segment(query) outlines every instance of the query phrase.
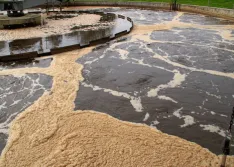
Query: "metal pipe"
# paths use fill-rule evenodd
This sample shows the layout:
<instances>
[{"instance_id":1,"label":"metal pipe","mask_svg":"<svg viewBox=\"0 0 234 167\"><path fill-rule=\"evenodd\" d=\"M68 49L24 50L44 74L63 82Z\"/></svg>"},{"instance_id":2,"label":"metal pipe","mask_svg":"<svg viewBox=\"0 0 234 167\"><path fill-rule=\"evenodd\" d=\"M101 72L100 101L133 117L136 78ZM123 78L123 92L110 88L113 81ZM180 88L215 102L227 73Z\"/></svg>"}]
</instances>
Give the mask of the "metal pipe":
<instances>
[{"instance_id":1,"label":"metal pipe","mask_svg":"<svg viewBox=\"0 0 234 167\"><path fill-rule=\"evenodd\" d=\"M226 161L227 155L223 155L221 165L220 167L225 167L226 163Z\"/></svg>"}]
</instances>

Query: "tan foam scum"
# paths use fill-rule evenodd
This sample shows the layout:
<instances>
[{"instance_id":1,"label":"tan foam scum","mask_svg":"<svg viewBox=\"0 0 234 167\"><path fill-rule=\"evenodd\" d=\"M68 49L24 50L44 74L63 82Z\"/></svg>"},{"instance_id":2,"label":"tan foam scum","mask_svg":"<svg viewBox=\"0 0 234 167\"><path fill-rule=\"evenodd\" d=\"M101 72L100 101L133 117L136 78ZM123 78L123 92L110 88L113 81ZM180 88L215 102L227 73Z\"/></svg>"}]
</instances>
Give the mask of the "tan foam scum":
<instances>
[{"instance_id":1,"label":"tan foam scum","mask_svg":"<svg viewBox=\"0 0 234 167\"><path fill-rule=\"evenodd\" d=\"M53 77L53 86L50 92L46 92L42 97L20 114L17 117L11 124L8 142L0 158L0 167L30 167L28 166L38 167L57 166L55 167L70 166L104 166L108 167L112 166L116 167L121 166L155 166L166 167L171 166L180 167L184 166L189 167L206 167L210 166L215 167L220 165L221 157L216 155L196 144L174 136L168 135L146 125L124 122L102 113L91 111L74 111L75 106L74 103L79 86L79 81L83 80L82 73L82 65L75 63L78 58L92 51L92 47L60 54L55 56L51 66L47 68L31 68L13 69L0 71L0 75L23 75L29 73L40 73L49 75ZM149 34L154 30L170 29L174 27L190 27L193 25L181 23L176 19L182 15L181 12L172 22L147 27L138 25L130 35L134 35L132 40L149 40ZM228 167L234 166L234 158L229 156L227 164ZM223 28L225 37L229 38L228 32L229 26ZM203 26L199 28L217 29L217 26ZM220 73L216 75L225 75ZM226 77L234 77L232 75Z\"/></svg>"},{"instance_id":2,"label":"tan foam scum","mask_svg":"<svg viewBox=\"0 0 234 167\"><path fill-rule=\"evenodd\" d=\"M45 21L45 24L41 26L24 28L15 30L6 30L4 29L0 30L0 41L7 40L24 39L28 38L45 37L50 35L63 34L69 33L74 26L78 26L91 25L98 23L101 17L100 15L90 14L82 14L76 16L72 18L61 19L59 20L54 20L45 18L44 23Z\"/></svg>"}]
</instances>

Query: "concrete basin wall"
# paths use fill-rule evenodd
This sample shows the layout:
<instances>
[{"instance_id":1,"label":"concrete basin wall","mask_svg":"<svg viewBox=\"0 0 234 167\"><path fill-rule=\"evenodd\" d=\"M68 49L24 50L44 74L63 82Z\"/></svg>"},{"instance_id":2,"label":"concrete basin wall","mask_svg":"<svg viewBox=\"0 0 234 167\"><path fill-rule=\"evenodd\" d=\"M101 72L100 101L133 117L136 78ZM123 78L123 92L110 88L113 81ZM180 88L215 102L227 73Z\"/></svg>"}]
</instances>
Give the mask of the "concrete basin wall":
<instances>
[{"instance_id":1,"label":"concrete basin wall","mask_svg":"<svg viewBox=\"0 0 234 167\"><path fill-rule=\"evenodd\" d=\"M182 4L181 6L181 10L184 11L200 13L205 14L216 16L224 17L229 18L234 20L234 9L217 8L213 7L200 6L192 5L186 5Z\"/></svg>"},{"instance_id":2,"label":"concrete basin wall","mask_svg":"<svg viewBox=\"0 0 234 167\"><path fill-rule=\"evenodd\" d=\"M79 5L82 6L95 6L93 5L98 6L114 6L119 7L117 6L130 7L142 7L151 8L155 8L170 9L170 5L169 3L157 2L113 2L105 1L107 2L103 1L87 1L83 2L84 1L80 2L71 2L70 5L79 6Z\"/></svg>"},{"instance_id":3,"label":"concrete basin wall","mask_svg":"<svg viewBox=\"0 0 234 167\"><path fill-rule=\"evenodd\" d=\"M114 6L137 7L142 7L156 9L163 9L170 10L170 3L152 2L111 2L105 1L107 2L101 1L88 1L84 2L71 2L70 5L91 6ZM234 20L234 9L217 8L213 7L201 6L191 5L181 4L180 6L180 10L183 11L198 13L200 13L215 16L222 17Z\"/></svg>"}]
</instances>

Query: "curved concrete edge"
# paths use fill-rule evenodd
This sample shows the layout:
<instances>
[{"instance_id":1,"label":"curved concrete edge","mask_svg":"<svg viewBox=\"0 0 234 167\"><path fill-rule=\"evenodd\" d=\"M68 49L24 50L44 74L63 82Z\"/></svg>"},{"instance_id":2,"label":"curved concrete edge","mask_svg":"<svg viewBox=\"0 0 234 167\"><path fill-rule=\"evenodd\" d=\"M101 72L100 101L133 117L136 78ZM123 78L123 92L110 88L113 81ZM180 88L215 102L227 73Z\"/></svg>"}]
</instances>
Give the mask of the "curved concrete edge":
<instances>
[{"instance_id":1,"label":"curved concrete edge","mask_svg":"<svg viewBox=\"0 0 234 167\"><path fill-rule=\"evenodd\" d=\"M131 26L129 30L125 30L121 32L117 33L112 36L107 37L103 38L97 40L89 41L89 43L81 46L80 44L71 45L67 46L53 48L42 52L36 51L24 53L16 54L12 54L8 55L0 56L0 62L4 62L15 61L33 59L37 57L40 57L52 55L61 53L71 51L73 50L96 45L101 44L108 42L112 40L128 34L131 32L134 26L132 19L128 17L126 17L122 15L118 15L116 16L122 19L125 19L131 23ZM98 14L106 14L108 13L90 11L92 12L89 13ZM109 13L112 14L114 13ZM87 10L86 12L88 12ZM26 38L25 40L27 40Z\"/></svg>"},{"instance_id":2,"label":"curved concrete edge","mask_svg":"<svg viewBox=\"0 0 234 167\"><path fill-rule=\"evenodd\" d=\"M94 1L88 1L84 2L72 2L68 5L71 6L103 6L122 7L137 7L155 9L163 9L170 10L170 3L156 2L114 2ZM203 6L189 5L185 4L181 4L180 6L180 10L182 11L195 13L199 13L207 15L215 16L224 18L234 20L234 9L217 8L213 7Z\"/></svg>"}]
</instances>

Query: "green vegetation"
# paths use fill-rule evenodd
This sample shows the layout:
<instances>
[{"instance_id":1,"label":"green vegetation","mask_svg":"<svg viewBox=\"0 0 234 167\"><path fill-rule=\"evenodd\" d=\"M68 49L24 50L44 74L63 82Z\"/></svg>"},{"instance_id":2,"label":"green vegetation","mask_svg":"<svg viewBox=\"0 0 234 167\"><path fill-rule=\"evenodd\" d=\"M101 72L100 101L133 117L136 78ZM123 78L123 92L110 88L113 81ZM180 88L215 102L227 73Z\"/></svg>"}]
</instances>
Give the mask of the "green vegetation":
<instances>
[{"instance_id":1,"label":"green vegetation","mask_svg":"<svg viewBox=\"0 0 234 167\"><path fill-rule=\"evenodd\" d=\"M227 8L232 9L234 8L234 0L177 0L179 4L188 4L192 5L207 6L223 8ZM136 1L153 2L171 2L171 0L73 0L76 1Z\"/></svg>"}]
</instances>

